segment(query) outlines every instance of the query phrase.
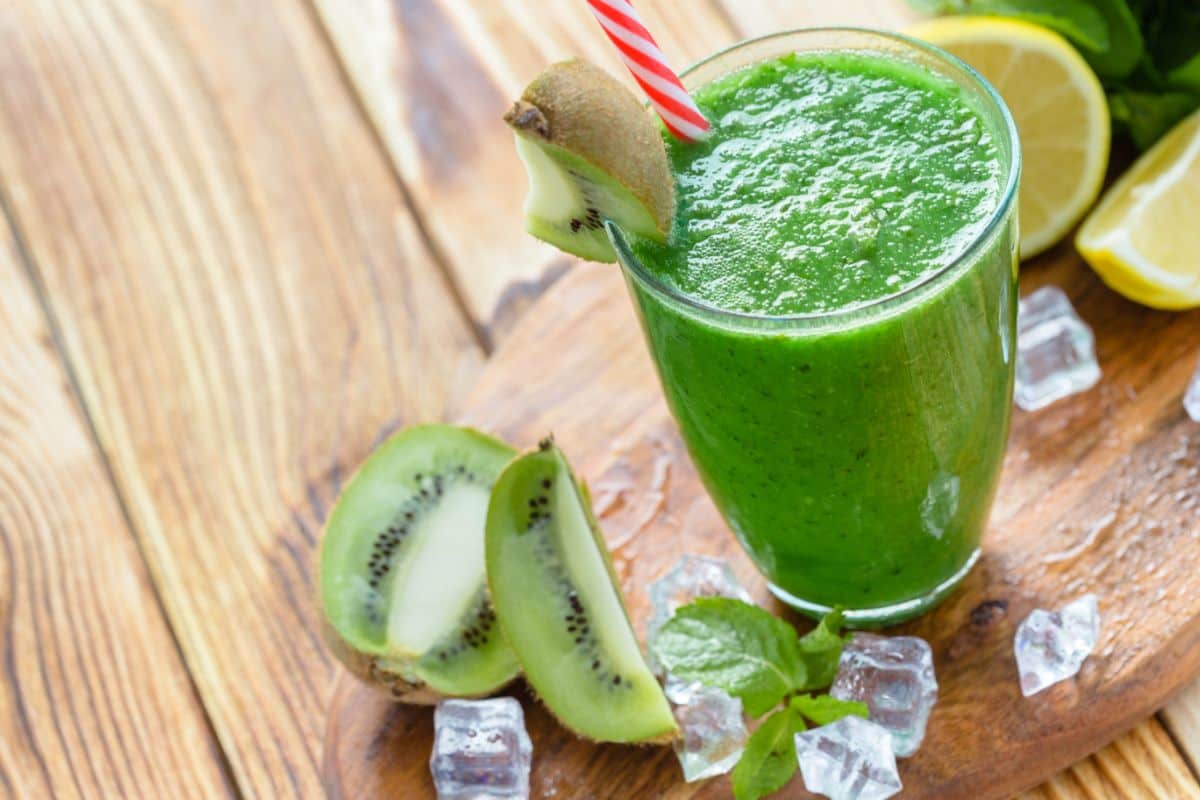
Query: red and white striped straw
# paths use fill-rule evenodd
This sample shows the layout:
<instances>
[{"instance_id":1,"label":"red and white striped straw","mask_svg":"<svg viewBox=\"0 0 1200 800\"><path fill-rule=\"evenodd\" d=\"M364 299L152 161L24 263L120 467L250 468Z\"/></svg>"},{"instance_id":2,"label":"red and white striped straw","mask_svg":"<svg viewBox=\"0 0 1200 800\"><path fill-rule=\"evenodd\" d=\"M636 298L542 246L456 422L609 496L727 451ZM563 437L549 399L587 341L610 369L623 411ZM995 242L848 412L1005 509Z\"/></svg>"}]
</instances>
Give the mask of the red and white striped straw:
<instances>
[{"instance_id":1,"label":"red and white striped straw","mask_svg":"<svg viewBox=\"0 0 1200 800\"><path fill-rule=\"evenodd\" d=\"M586 0L594 15L619 52L620 56L637 82L646 94L664 124L673 135L685 141L694 141L704 138L710 126L674 71L669 66L664 55L628 0Z\"/></svg>"}]
</instances>

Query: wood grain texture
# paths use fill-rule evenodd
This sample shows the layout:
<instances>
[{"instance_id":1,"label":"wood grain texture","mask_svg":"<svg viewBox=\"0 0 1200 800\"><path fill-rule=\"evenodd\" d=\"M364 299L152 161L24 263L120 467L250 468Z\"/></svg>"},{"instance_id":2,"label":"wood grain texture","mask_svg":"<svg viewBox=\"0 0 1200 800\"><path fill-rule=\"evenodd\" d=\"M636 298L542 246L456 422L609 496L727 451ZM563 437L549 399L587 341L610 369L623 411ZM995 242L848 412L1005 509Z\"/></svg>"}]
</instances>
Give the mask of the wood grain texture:
<instances>
[{"instance_id":1,"label":"wood grain texture","mask_svg":"<svg viewBox=\"0 0 1200 800\"><path fill-rule=\"evenodd\" d=\"M1183 414L1180 398L1200 345L1200 312L1169 314L1137 307L1105 289L1069 248L1062 247L1023 268L1023 292L1048 281L1064 287L1096 330L1098 354L1106 374L1099 387L1036 414L1018 412L997 505L980 564L957 593L935 612L900 628L931 641L942 691L923 750L902 765L907 797L985 800L1028 789L1135 727L1200 671L1200 594L1193 564L1200 550L1195 520L1200 501L1200 429ZM727 557L762 602L779 612L702 490L665 409L617 269L593 265L578 267L546 295L493 358L467 404L464 419L526 447L551 430L591 486L637 628L647 614L646 586L685 550ZM327 734L326 769L330 785L346 797L374 796L403 787L424 792L429 712L395 707L363 690L349 686L335 700ZM667 750L593 747L569 737L539 707L526 705L536 752L535 790L573 797L617 797L633 784L639 797L724 797L729 789L726 780L685 788ZM1104 620L1101 642L1076 681L1059 685L1033 700L1021 698L1010 644L1017 624L1033 607L1053 607L1088 590L1098 593ZM1130 780L1107 754L1059 780L1057 791L1100 775L1092 796L1121 795ZM1128 741L1157 744L1124 751L1123 760L1151 786L1157 755L1174 753L1156 723L1150 721ZM1182 761L1176 752L1162 767L1174 774ZM1195 788L1185 771L1177 775L1180 785ZM797 784L781 797L801 796Z\"/></svg>"},{"instance_id":2,"label":"wood grain texture","mask_svg":"<svg viewBox=\"0 0 1200 800\"><path fill-rule=\"evenodd\" d=\"M1190 685L1162 710L1160 714L1166 727L1170 731L1175 742L1187 760L1195 774L1200 766L1200 681Z\"/></svg>"},{"instance_id":3,"label":"wood grain texture","mask_svg":"<svg viewBox=\"0 0 1200 800\"><path fill-rule=\"evenodd\" d=\"M887 30L900 30L921 16L904 0L853 0L849 2L829 2L825 0L716 0L724 10L740 37L748 38L801 27L832 26L865 26Z\"/></svg>"},{"instance_id":4,"label":"wood grain texture","mask_svg":"<svg viewBox=\"0 0 1200 800\"><path fill-rule=\"evenodd\" d=\"M1200 797L1200 787L1163 728L1156 721L1152 720L1139 726L1090 758L1063 771L1036 789L1022 794L1019 800L1156 800L1195 800Z\"/></svg>"},{"instance_id":5,"label":"wood grain texture","mask_svg":"<svg viewBox=\"0 0 1200 800\"><path fill-rule=\"evenodd\" d=\"M244 796L309 797L319 795L319 747L333 668L317 634L311 599L311 555L324 514L344 475L387 433L408 422L440 418L447 394L478 367L480 352L422 242L386 162L340 74L311 10L300 2L33 0L0 7L0 181L62 329L65 347L184 653ZM94 693L90 702L116 706L122 699ZM88 760L73 752L75 770L88 774ZM175 736L165 724L145 737ZM172 796L156 789L126 796Z\"/></svg>"},{"instance_id":6,"label":"wood grain texture","mask_svg":"<svg viewBox=\"0 0 1200 800\"><path fill-rule=\"evenodd\" d=\"M107 474L74 400L43 317L6 228L0 236L0 797L21 798L172 797L209 799L230 794L217 748Z\"/></svg>"},{"instance_id":7,"label":"wood grain texture","mask_svg":"<svg viewBox=\"0 0 1200 800\"><path fill-rule=\"evenodd\" d=\"M582 0L500 0L484 3L467 0L314 0L348 71L391 154L396 169L452 271L471 311L496 342L529 304L574 261L524 233L521 207L527 181L501 116L529 80L551 62L579 55L604 66L635 88ZM684 3L646 2L638 5L665 52L681 67L737 39L722 9L707 0L688 0Z\"/></svg>"}]
</instances>

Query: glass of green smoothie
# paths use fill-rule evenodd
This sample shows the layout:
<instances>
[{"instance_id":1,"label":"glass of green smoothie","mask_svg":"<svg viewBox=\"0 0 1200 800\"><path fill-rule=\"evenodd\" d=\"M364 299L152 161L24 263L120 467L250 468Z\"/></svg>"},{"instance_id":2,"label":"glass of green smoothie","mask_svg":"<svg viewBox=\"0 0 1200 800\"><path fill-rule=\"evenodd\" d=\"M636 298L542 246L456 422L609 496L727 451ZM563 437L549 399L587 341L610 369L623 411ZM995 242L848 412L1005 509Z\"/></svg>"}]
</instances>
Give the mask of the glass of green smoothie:
<instances>
[{"instance_id":1,"label":"glass of green smoothie","mask_svg":"<svg viewBox=\"0 0 1200 800\"><path fill-rule=\"evenodd\" d=\"M964 63L938 49L898 35L857 29L816 29L777 34L736 45L690 68L683 79L713 128L706 140L690 144L665 137L678 200L674 225L665 245L608 226L667 399L699 474L726 521L782 601L812 616L842 605L851 623L873 625L902 621L933 607L964 578L978 557L1008 435L1014 374L1019 146L1012 118L996 92Z\"/></svg>"}]
</instances>

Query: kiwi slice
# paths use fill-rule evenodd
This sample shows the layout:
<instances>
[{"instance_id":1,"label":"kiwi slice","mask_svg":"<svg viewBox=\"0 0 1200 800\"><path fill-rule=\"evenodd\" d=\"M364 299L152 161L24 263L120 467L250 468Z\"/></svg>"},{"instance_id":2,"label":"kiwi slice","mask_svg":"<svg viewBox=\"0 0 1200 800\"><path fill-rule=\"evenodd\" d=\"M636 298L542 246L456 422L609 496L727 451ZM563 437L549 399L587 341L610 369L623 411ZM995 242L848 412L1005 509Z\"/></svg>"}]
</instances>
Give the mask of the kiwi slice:
<instances>
[{"instance_id":1,"label":"kiwi slice","mask_svg":"<svg viewBox=\"0 0 1200 800\"><path fill-rule=\"evenodd\" d=\"M391 692L399 701L433 703L443 696L481 696L495 691L518 675L519 665L496 626L495 613L485 587L484 528L491 485L515 452L505 444L476 431L447 425L425 425L409 428L386 441L364 463L343 490L326 524L320 555L320 596L327 638L334 653L358 676Z\"/></svg>"},{"instance_id":2,"label":"kiwi slice","mask_svg":"<svg viewBox=\"0 0 1200 800\"><path fill-rule=\"evenodd\" d=\"M488 581L500 623L525 672L528 683L563 724L581 736L606 742L661 742L673 739L678 729L661 688L645 662L625 608L610 558L584 491L577 483L561 451L548 439L535 450L512 461L496 481L488 511L486 545Z\"/></svg>"},{"instance_id":3,"label":"kiwi slice","mask_svg":"<svg viewBox=\"0 0 1200 800\"><path fill-rule=\"evenodd\" d=\"M531 185L524 208L527 232L567 252L595 261L612 262L616 257L603 226L608 219L622 229L659 242L665 242L675 213L674 186L663 139L649 112L628 89L602 69L578 58L551 65L531 82L503 119L515 130L517 150L526 167Z\"/></svg>"}]
</instances>

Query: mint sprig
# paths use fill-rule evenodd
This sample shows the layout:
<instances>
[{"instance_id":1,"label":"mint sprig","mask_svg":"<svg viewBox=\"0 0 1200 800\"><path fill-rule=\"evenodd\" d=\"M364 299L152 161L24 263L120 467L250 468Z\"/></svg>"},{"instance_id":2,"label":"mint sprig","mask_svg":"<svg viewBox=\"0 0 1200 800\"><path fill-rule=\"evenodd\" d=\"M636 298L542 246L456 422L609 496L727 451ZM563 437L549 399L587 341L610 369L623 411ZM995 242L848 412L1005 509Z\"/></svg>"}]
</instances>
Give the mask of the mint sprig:
<instances>
[{"instance_id":1,"label":"mint sprig","mask_svg":"<svg viewBox=\"0 0 1200 800\"><path fill-rule=\"evenodd\" d=\"M1106 53L1110 46L1110 35L1105 16L1087 0L910 0L910 4L921 11L937 14L981 14L1016 17L1041 25L1057 32L1074 42L1080 49L1095 53Z\"/></svg>"},{"instance_id":2,"label":"mint sprig","mask_svg":"<svg viewBox=\"0 0 1200 800\"><path fill-rule=\"evenodd\" d=\"M794 735L806 729L801 715L789 706L776 711L762 723L750 737L739 761L732 771L731 777L735 797L739 800L749 800L766 796L780 789L788 783L798 769L797 754L794 743Z\"/></svg>"},{"instance_id":3,"label":"mint sprig","mask_svg":"<svg viewBox=\"0 0 1200 800\"><path fill-rule=\"evenodd\" d=\"M869 711L868 706L863 702L842 700L828 695L798 695L791 699L789 706L792 710L818 726L830 724L844 717L852 715L868 719Z\"/></svg>"},{"instance_id":4,"label":"mint sprig","mask_svg":"<svg viewBox=\"0 0 1200 800\"><path fill-rule=\"evenodd\" d=\"M781 789L791 780L798 768L798 759L793 736L807 729L806 720L818 726L831 723L845 716L852 715L867 717L868 709L864 703L840 700L829 696L798 695L792 698L788 705L772 713L749 738L742 756L731 775L735 797L739 800L756 800Z\"/></svg>"},{"instance_id":5,"label":"mint sprig","mask_svg":"<svg viewBox=\"0 0 1200 800\"><path fill-rule=\"evenodd\" d=\"M847 638L839 634L844 615L840 609L835 609L824 616L814 629L798 640L798 647L801 663L804 669L803 677L795 688L801 690L828 687L836 676L841 653Z\"/></svg>"},{"instance_id":6,"label":"mint sprig","mask_svg":"<svg viewBox=\"0 0 1200 800\"><path fill-rule=\"evenodd\" d=\"M793 737L810 723L824 725L851 714L867 717L866 705L803 692L827 687L835 676L846 637L841 634L842 613L836 610L825 616L814 629L801 638L791 626L755 605L728 598L702 598L677 610L659 632L653 645L657 661L676 677L713 686L741 699L747 715L758 718L773 711L750 737L731 777L736 800L757 800L782 788L799 769Z\"/></svg>"},{"instance_id":7,"label":"mint sprig","mask_svg":"<svg viewBox=\"0 0 1200 800\"><path fill-rule=\"evenodd\" d=\"M731 695L740 698L747 713L755 717L763 715L803 682L804 674L795 631L788 624L756 606L735 599L714 597L699 599L677 610L674 616L665 623L655 639L655 654L660 664L677 677L719 688Z\"/></svg>"}]
</instances>

